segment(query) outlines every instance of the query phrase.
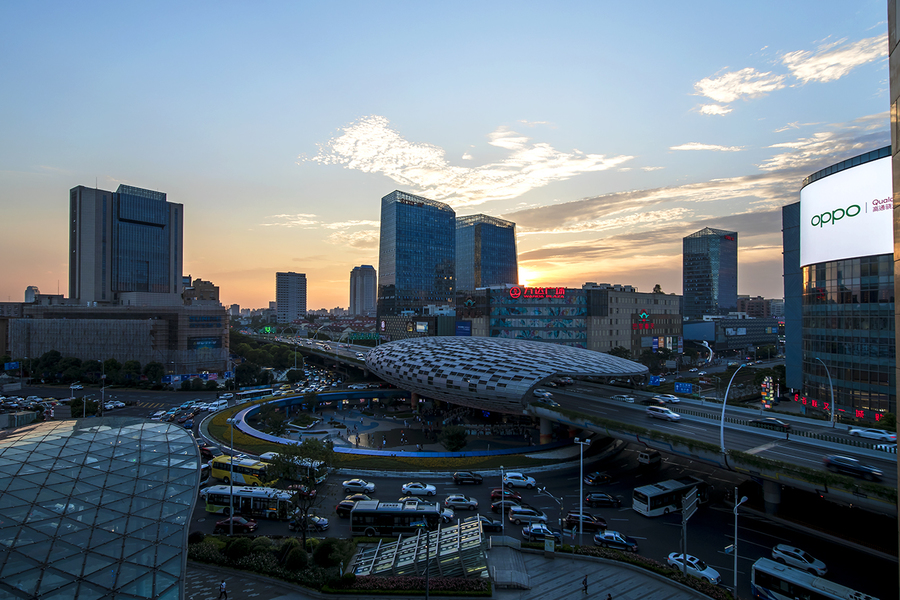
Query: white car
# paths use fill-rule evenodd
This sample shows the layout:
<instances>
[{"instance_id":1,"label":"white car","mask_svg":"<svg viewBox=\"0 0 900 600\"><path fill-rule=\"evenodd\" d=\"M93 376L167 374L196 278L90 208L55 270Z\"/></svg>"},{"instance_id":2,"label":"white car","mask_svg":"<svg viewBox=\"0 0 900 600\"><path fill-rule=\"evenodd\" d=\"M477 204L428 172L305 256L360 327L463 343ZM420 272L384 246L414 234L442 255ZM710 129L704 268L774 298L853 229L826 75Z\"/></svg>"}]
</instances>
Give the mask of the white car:
<instances>
[{"instance_id":1,"label":"white car","mask_svg":"<svg viewBox=\"0 0 900 600\"><path fill-rule=\"evenodd\" d=\"M879 429L875 429L853 428L855 429L850 429L849 434L856 437L860 437L879 440L883 442L896 443L897 439L896 433Z\"/></svg>"},{"instance_id":2,"label":"white car","mask_svg":"<svg viewBox=\"0 0 900 600\"><path fill-rule=\"evenodd\" d=\"M361 479L353 479L342 482L342 486L345 492L346 493L375 493L375 483L367 482Z\"/></svg>"},{"instance_id":3,"label":"white car","mask_svg":"<svg viewBox=\"0 0 900 600\"><path fill-rule=\"evenodd\" d=\"M536 484L535 479L520 473L514 472L509 472L504 474L503 479L503 483L507 488L518 487L524 487L528 489L534 488Z\"/></svg>"},{"instance_id":4,"label":"white car","mask_svg":"<svg viewBox=\"0 0 900 600\"><path fill-rule=\"evenodd\" d=\"M824 562L813 557L801 549L785 544L778 544L773 548L771 553L772 559L782 564L786 564L807 571L816 576L824 576L827 572L827 568Z\"/></svg>"},{"instance_id":5,"label":"white car","mask_svg":"<svg viewBox=\"0 0 900 600\"><path fill-rule=\"evenodd\" d=\"M687 566L686 570L688 574L704 579L715 585L719 584L721 577L717 571L698 558L691 555L687 555ZM684 563L683 555L680 553L670 553L667 558L667 563L674 568L681 570Z\"/></svg>"},{"instance_id":6,"label":"white car","mask_svg":"<svg viewBox=\"0 0 900 600\"><path fill-rule=\"evenodd\" d=\"M610 399L617 401L628 403L633 403L635 402L635 398L630 396L624 395L615 395Z\"/></svg>"},{"instance_id":7,"label":"white car","mask_svg":"<svg viewBox=\"0 0 900 600\"><path fill-rule=\"evenodd\" d=\"M698 369L696 368L691 368L690 367L689 372L698 372Z\"/></svg>"},{"instance_id":8,"label":"white car","mask_svg":"<svg viewBox=\"0 0 900 600\"><path fill-rule=\"evenodd\" d=\"M662 401L666 403L679 403L680 399L676 396L669 394L661 394L653 397L653 399Z\"/></svg>"},{"instance_id":9,"label":"white car","mask_svg":"<svg viewBox=\"0 0 900 600\"><path fill-rule=\"evenodd\" d=\"M553 396L551 392L545 389L539 388L535 389L533 393L535 397L546 399L552 399Z\"/></svg>"},{"instance_id":10,"label":"white car","mask_svg":"<svg viewBox=\"0 0 900 600\"><path fill-rule=\"evenodd\" d=\"M432 485L419 482L409 482L411 483L404 484L401 489L402 493L406 495L417 495L434 496L436 493L436 487Z\"/></svg>"},{"instance_id":11,"label":"white car","mask_svg":"<svg viewBox=\"0 0 900 600\"><path fill-rule=\"evenodd\" d=\"M455 517L454 511L450 508L445 507L441 509L441 519L443 523L448 523L452 522Z\"/></svg>"},{"instance_id":12,"label":"white car","mask_svg":"<svg viewBox=\"0 0 900 600\"><path fill-rule=\"evenodd\" d=\"M460 494L451 494L444 501L444 506L455 509L461 509L476 510L478 506L478 502L476 499Z\"/></svg>"},{"instance_id":13,"label":"white car","mask_svg":"<svg viewBox=\"0 0 900 600\"><path fill-rule=\"evenodd\" d=\"M208 409L209 403L196 403L198 404L194 404L192 408L196 410L203 411L209 410Z\"/></svg>"},{"instance_id":14,"label":"white car","mask_svg":"<svg viewBox=\"0 0 900 600\"><path fill-rule=\"evenodd\" d=\"M646 413L648 417L663 419L670 421L680 421L680 415L665 407L657 406L648 406Z\"/></svg>"}]
</instances>

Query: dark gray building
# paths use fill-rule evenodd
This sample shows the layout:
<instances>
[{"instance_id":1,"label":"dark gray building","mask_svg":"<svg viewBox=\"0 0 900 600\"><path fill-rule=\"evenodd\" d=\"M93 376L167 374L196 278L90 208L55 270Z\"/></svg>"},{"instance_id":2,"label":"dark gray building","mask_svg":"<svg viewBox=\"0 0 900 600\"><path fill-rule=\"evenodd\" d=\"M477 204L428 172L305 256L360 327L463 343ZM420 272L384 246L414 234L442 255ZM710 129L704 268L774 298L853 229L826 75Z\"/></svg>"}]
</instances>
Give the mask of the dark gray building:
<instances>
[{"instance_id":1,"label":"dark gray building","mask_svg":"<svg viewBox=\"0 0 900 600\"><path fill-rule=\"evenodd\" d=\"M285 272L277 272L276 277L276 308L277 322L282 324L291 323L305 317L307 312L307 281L305 273Z\"/></svg>"},{"instance_id":2,"label":"dark gray building","mask_svg":"<svg viewBox=\"0 0 900 600\"><path fill-rule=\"evenodd\" d=\"M349 314L353 315L368 316L374 316L376 309L377 279L377 274L375 268L370 265L361 265L353 268L350 275L350 291Z\"/></svg>"},{"instance_id":3,"label":"dark gray building","mask_svg":"<svg viewBox=\"0 0 900 600\"><path fill-rule=\"evenodd\" d=\"M507 284L518 284L518 275L515 230L515 223L480 214L456 218L456 286L459 291L473 291L479 288Z\"/></svg>"},{"instance_id":4,"label":"dark gray building","mask_svg":"<svg viewBox=\"0 0 900 600\"><path fill-rule=\"evenodd\" d=\"M180 303L183 256L183 205L167 202L165 193L128 186L120 185L115 192L78 186L70 190L70 220L69 297L80 304L133 302L136 297L144 304L147 294L153 294L156 302L160 293L170 295L171 303Z\"/></svg>"},{"instance_id":5,"label":"dark gray building","mask_svg":"<svg viewBox=\"0 0 900 600\"><path fill-rule=\"evenodd\" d=\"M705 228L688 236L683 239L683 315L685 319L700 319L705 315L724 315L736 310L737 300L737 264L738 234L734 232Z\"/></svg>"}]
</instances>

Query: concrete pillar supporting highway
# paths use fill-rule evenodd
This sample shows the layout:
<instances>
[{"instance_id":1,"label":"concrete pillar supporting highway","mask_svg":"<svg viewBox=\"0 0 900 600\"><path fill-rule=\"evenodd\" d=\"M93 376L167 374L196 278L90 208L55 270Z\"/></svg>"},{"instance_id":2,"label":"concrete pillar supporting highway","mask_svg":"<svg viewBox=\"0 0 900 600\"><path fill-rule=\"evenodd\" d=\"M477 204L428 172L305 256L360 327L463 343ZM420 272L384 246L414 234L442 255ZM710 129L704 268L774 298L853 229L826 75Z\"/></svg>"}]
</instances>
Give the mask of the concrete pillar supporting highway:
<instances>
[{"instance_id":1,"label":"concrete pillar supporting highway","mask_svg":"<svg viewBox=\"0 0 900 600\"><path fill-rule=\"evenodd\" d=\"M770 480L763 480L763 493L765 509L766 514L774 515L777 514L781 499L781 484Z\"/></svg>"},{"instance_id":2,"label":"concrete pillar supporting highway","mask_svg":"<svg viewBox=\"0 0 900 600\"><path fill-rule=\"evenodd\" d=\"M413 392L412 394L411 392L411 407L412 411L416 412L418 410L419 396L417 393Z\"/></svg>"},{"instance_id":3,"label":"concrete pillar supporting highway","mask_svg":"<svg viewBox=\"0 0 900 600\"><path fill-rule=\"evenodd\" d=\"M540 420L540 443L541 445L549 443L552 441L552 434L553 422L548 419L542 417Z\"/></svg>"}]
</instances>

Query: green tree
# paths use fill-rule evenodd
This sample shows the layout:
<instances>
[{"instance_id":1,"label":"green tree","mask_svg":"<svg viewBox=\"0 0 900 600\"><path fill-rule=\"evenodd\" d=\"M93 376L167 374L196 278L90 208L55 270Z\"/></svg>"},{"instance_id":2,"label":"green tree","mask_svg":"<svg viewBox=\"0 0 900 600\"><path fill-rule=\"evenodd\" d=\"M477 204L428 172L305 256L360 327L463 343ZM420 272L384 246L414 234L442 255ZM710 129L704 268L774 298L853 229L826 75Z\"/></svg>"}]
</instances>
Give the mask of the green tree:
<instances>
[{"instance_id":1,"label":"green tree","mask_svg":"<svg viewBox=\"0 0 900 600\"><path fill-rule=\"evenodd\" d=\"M448 452L456 452L462 450L467 444L467 434L465 428L457 425L450 425L443 428L439 436L439 441L445 448Z\"/></svg>"},{"instance_id":2,"label":"green tree","mask_svg":"<svg viewBox=\"0 0 900 600\"><path fill-rule=\"evenodd\" d=\"M608 352L609 355L621 358L627 359L631 359L631 353L629 349L621 346L613 348Z\"/></svg>"},{"instance_id":3,"label":"green tree","mask_svg":"<svg viewBox=\"0 0 900 600\"><path fill-rule=\"evenodd\" d=\"M279 436L283 434L286 428L286 419L283 411L268 403L261 409L259 419L268 430L271 435Z\"/></svg>"},{"instance_id":4,"label":"green tree","mask_svg":"<svg viewBox=\"0 0 900 600\"><path fill-rule=\"evenodd\" d=\"M236 367L235 372L235 376L237 384L240 387L255 385L257 380L260 376L261 370L259 366L255 364L244 362Z\"/></svg>"},{"instance_id":5,"label":"green tree","mask_svg":"<svg viewBox=\"0 0 900 600\"><path fill-rule=\"evenodd\" d=\"M210 380L205 382L204 389L207 391L217 391L219 386L219 385L218 381L214 380Z\"/></svg>"},{"instance_id":6,"label":"green tree","mask_svg":"<svg viewBox=\"0 0 900 600\"><path fill-rule=\"evenodd\" d=\"M165 373L165 367L162 363L156 362L151 362L143 367L143 373L151 382L160 383Z\"/></svg>"},{"instance_id":7,"label":"green tree","mask_svg":"<svg viewBox=\"0 0 900 600\"><path fill-rule=\"evenodd\" d=\"M83 397L78 397L69 403L72 418L77 418L88 417L96 415L99 413L99 403L94 400L90 399L85 400Z\"/></svg>"},{"instance_id":8,"label":"green tree","mask_svg":"<svg viewBox=\"0 0 900 600\"><path fill-rule=\"evenodd\" d=\"M305 379L305 376L303 371L299 369L292 369L286 373L286 377L289 384L294 384Z\"/></svg>"},{"instance_id":9,"label":"green tree","mask_svg":"<svg viewBox=\"0 0 900 600\"><path fill-rule=\"evenodd\" d=\"M140 381L141 367L140 362L136 360L129 360L124 363L120 372L122 383L129 386L134 386Z\"/></svg>"},{"instance_id":10,"label":"green tree","mask_svg":"<svg viewBox=\"0 0 900 600\"><path fill-rule=\"evenodd\" d=\"M182 380L180 384L180 388L178 388L182 391L191 391L192 387L192 382L189 380Z\"/></svg>"},{"instance_id":11,"label":"green tree","mask_svg":"<svg viewBox=\"0 0 900 600\"><path fill-rule=\"evenodd\" d=\"M300 444L294 444L281 447L276 456L269 460L268 474L287 485L295 484L291 500L295 517L301 525L300 530L304 549L306 545L307 528L302 525L306 523L311 510L322 503L324 496L317 493L321 485L316 480L314 464L321 461L329 469L334 461L333 443L306 437Z\"/></svg>"},{"instance_id":12,"label":"green tree","mask_svg":"<svg viewBox=\"0 0 900 600\"><path fill-rule=\"evenodd\" d=\"M660 284L656 283L652 291L652 293L657 294L663 294L665 293L662 289Z\"/></svg>"},{"instance_id":13,"label":"green tree","mask_svg":"<svg viewBox=\"0 0 900 600\"><path fill-rule=\"evenodd\" d=\"M205 382L199 377L191 380L190 383L190 390L199 392L203 390L205 386Z\"/></svg>"}]
</instances>

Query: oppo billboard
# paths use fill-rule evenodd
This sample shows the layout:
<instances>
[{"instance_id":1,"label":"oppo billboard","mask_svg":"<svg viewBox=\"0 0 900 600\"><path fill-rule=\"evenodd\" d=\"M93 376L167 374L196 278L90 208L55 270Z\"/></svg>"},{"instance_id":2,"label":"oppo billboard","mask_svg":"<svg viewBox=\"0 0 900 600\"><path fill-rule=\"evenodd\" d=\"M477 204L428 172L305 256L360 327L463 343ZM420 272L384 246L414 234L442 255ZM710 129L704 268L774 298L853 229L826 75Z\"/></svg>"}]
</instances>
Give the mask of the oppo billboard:
<instances>
[{"instance_id":1,"label":"oppo billboard","mask_svg":"<svg viewBox=\"0 0 900 600\"><path fill-rule=\"evenodd\" d=\"M891 157L884 157L825 177L804 187L800 194L800 261L802 266L850 258L893 253L893 234Z\"/></svg>"}]
</instances>

